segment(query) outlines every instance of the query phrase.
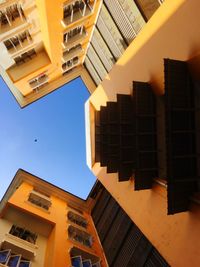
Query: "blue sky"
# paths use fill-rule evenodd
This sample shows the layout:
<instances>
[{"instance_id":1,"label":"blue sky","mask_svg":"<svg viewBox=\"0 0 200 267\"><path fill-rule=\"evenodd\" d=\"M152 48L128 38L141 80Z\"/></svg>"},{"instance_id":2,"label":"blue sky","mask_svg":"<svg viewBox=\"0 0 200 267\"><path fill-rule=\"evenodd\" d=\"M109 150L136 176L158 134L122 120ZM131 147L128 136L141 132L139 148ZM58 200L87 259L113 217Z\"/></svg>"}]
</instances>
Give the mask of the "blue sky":
<instances>
[{"instance_id":1,"label":"blue sky","mask_svg":"<svg viewBox=\"0 0 200 267\"><path fill-rule=\"evenodd\" d=\"M21 168L70 192L83 198L86 198L90 190L96 179L86 165L85 136L84 103L88 99L89 94L81 79L77 79L30 105L23 109L21 109L7 87L3 80L0 77L0 179L1 183L0 192L0 200L9 185L17 170ZM33 141L37 138L37 142Z\"/></svg>"}]
</instances>

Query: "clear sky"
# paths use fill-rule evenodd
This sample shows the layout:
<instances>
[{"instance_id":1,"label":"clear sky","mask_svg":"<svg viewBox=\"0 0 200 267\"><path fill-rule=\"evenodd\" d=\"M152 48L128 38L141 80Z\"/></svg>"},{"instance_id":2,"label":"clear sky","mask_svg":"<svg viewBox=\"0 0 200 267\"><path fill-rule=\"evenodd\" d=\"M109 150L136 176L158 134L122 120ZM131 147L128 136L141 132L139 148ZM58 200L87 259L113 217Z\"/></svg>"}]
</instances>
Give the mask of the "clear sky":
<instances>
[{"instance_id":1,"label":"clear sky","mask_svg":"<svg viewBox=\"0 0 200 267\"><path fill-rule=\"evenodd\" d=\"M89 94L81 79L77 79L73 81L23 109L21 109L12 95L4 82L0 76L0 183L0 200L18 169L21 168L70 192L83 198L86 198L96 179L92 174L86 164L85 134L84 103L88 99Z\"/></svg>"}]
</instances>

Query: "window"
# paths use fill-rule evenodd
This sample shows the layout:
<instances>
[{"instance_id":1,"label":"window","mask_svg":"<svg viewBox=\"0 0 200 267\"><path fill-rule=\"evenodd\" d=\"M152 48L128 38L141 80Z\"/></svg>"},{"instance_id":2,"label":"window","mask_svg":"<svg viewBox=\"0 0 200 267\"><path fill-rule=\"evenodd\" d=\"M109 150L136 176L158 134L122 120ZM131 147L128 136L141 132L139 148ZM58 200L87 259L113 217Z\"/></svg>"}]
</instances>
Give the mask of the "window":
<instances>
[{"instance_id":1,"label":"window","mask_svg":"<svg viewBox=\"0 0 200 267\"><path fill-rule=\"evenodd\" d=\"M123 36L127 43L130 44L136 36L140 29L144 26L145 22L138 9L133 0L104 0L105 4L109 10L115 22Z\"/></svg>"},{"instance_id":2,"label":"window","mask_svg":"<svg viewBox=\"0 0 200 267\"><path fill-rule=\"evenodd\" d=\"M72 266L82 266L82 260L81 256L74 256L76 257L72 257L71 260Z\"/></svg>"},{"instance_id":3,"label":"window","mask_svg":"<svg viewBox=\"0 0 200 267\"><path fill-rule=\"evenodd\" d=\"M86 232L79 229L75 227L70 225L68 229L68 235L70 239L78 242L85 246L90 247L91 247L93 242L92 240L92 236Z\"/></svg>"},{"instance_id":4,"label":"window","mask_svg":"<svg viewBox=\"0 0 200 267\"><path fill-rule=\"evenodd\" d=\"M129 0L118 0L124 12L128 18L131 24L136 35L138 34L138 33L145 24L145 22L137 6L134 2L135 1Z\"/></svg>"},{"instance_id":5,"label":"window","mask_svg":"<svg viewBox=\"0 0 200 267\"><path fill-rule=\"evenodd\" d=\"M98 74L96 70L90 60L87 55L86 55L84 63L85 67L91 76L96 85L99 85L101 83L101 79Z\"/></svg>"},{"instance_id":6,"label":"window","mask_svg":"<svg viewBox=\"0 0 200 267\"><path fill-rule=\"evenodd\" d=\"M22 260L21 259L19 266L20 267L30 267L31 266L30 263L31 265L30 261Z\"/></svg>"},{"instance_id":7,"label":"window","mask_svg":"<svg viewBox=\"0 0 200 267\"><path fill-rule=\"evenodd\" d=\"M84 267L90 266L95 267L101 267L100 260L101 259L97 256L89 253L76 247L73 247L70 251L71 263L73 267L81 266L81 267L85 266Z\"/></svg>"},{"instance_id":8,"label":"window","mask_svg":"<svg viewBox=\"0 0 200 267\"><path fill-rule=\"evenodd\" d=\"M122 35L119 31L116 25L116 24L110 15L105 5L103 4L101 9L99 17L97 21L97 26L99 31L110 49L117 60L120 57L126 48L127 47L126 43L125 43Z\"/></svg>"},{"instance_id":9,"label":"window","mask_svg":"<svg viewBox=\"0 0 200 267\"><path fill-rule=\"evenodd\" d=\"M83 217L79 215L74 213L71 211L69 211L67 215L67 217L69 221L74 223L82 227L86 228L88 224L86 219Z\"/></svg>"},{"instance_id":10,"label":"window","mask_svg":"<svg viewBox=\"0 0 200 267\"><path fill-rule=\"evenodd\" d=\"M87 53L87 56L91 62L94 67L95 67L96 71L101 79L102 80L104 79L107 73L107 71L101 61L93 47L90 44L90 48L89 46Z\"/></svg>"},{"instance_id":11,"label":"window","mask_svg":"<svg viewBox=\"0 0 200 267\"><path fill-rule=\"evenodd\" d=\"M21 257L21 255L11 255L8 260L6 264L8 266L13 267L17 267L19 264Z\"/></svg>"},{"instance_id":12,"label":"window","mask_svg":"<svg viewBox=\"0 0 200 267\"><path fill-rule=\"evenodd\" d=\"M28 230L24 228L19 227L15 225L13 225L9 233L10 234L24 240L33 244L35 244L37 237L37 235Z\"/></svg>"},{"instance_id":13,"label":"window","mask_svg":"<svg viewBox=\"0 0 200 267\"><path fill-rule=\"evenodd\" d=\"M95 28L93 35L93 37L91 42L96 51L96 52L98 56L101 60L103 63L103 64L108 72L110 71L113 65L114 62L115 64L115 60L112 55L107 45L101 36L101 35Z\"/></svg>"},{"instance_id":14,"label":"window","mask_svg":"<svg viewBox=\"0 0 200 267\"><path fill-rule=\"evenodd\" d=\"M6 249L8 250L0 250L0 263L10 267L29 267L31 266L31 262L27 260L23 259L22 255L14 255L10 249Z\"/></svg>"},{"instance_id":15,"label":"window","mask_svg":"<svg viewBox=\"0 0 200 267\"><path fill-rule=\"evenodd\" d=\"M44 194L39 192L35 190L33 190L29 195L28 201L35 205L44 209L45 210L49 210L49 209L51 205L51 198L50 200L49 196L45 195Z\"/></svg>"},{"instance_id":16,"label":"window","mask_svg":"<svg viewBox=\"0 0 200 267\"><path fill-rule=\"evenodd\" d=\"M2 264L6 263L11 253L11 250L1 250L0 253L0 263L4 263Z\"/></svg>"}]
</instances>

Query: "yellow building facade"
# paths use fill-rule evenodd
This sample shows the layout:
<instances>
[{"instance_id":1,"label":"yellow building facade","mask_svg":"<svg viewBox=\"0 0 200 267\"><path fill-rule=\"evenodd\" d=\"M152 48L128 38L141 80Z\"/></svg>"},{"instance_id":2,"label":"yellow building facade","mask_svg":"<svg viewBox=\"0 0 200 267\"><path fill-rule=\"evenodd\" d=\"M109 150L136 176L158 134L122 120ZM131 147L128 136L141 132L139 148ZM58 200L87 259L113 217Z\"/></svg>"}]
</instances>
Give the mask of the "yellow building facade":
<instances>
[{"instance_id":1,"label":"yellow building facade","mask_svg":"<svg viewBox=\"0 0 200 267\"><path fill-rule=\"evenodd\" d=\"M0 2L1 18L0 40L2 50L1 59L1 74L20 106L23 107L40 98L70 81L80 76L86 84L91 92L95 89L95 85L83 67L84 59L101 4L101 0L83 1L65 1L63 0L54 2L44 1L11 1L9 0Z\"/></svg>"},{"instance_id":2,"label":"yellow building facade","mask_svg":"<svg viewBox=\"0 0 200 267\"><path fill-rule=\"evenodd\" d=\"M1 18L0 41L2 52L0 59L1 63L1 74L20 106L23 107L42 97L79 76L83 81L91 94L96 88L96 87L104 78L129 45L139 33L153 14L159 7L164 2L160 0L142 1L127 1L79 0L63 0L51 2L44 0L29 0L17 1L5 0L0 3Z\"/></svg>"}]
</instances>

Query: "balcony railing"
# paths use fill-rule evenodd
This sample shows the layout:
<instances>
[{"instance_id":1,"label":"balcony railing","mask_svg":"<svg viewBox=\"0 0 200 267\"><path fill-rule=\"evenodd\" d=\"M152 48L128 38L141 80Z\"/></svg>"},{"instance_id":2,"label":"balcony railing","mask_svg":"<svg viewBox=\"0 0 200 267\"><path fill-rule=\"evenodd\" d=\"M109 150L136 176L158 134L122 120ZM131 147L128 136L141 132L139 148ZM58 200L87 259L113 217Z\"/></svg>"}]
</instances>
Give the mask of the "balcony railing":
<instances>
[{"instance_id":1,"label":"balcony railing","mask_svg":"<svg viewBox=\"0 0 200 267\"><path fill-rule=\"evenodd\" d=\"M25 48L29 45L32 44L32 38L28 30L26 30L4 41L4 45L5 45L9 53L12 54L16 53L21 50Z\"/></svg>"},{"instance_id":2,"label":"balcony railing","mask_svg":"<svg viewBox=\"0 0 200 267\"><path fill-rule=\"evenodd\" d=\"M93 241L93 239L91 235L90 234L75 227L70 225L68 229L68 236L70 239L78 242L85 246L90 247L92 247Z\"/></svg>"},{"instance_id":3,"label":"balcony railing","mask_svg":"<svg viewBox=\"0 0 200 267\"><path fill-rule=\"evenodd\" d=\"M20 65L30 60L34 57L36 56L36 52L35 49L32 49L26 52L21 54L21 55L14 58L16 65Z\"/></svg>"},{"instance_id":4,"label":"balcony railing","mask_svg":"<svg viewBox=\"0 0 200 267\"><path fill-rule=\"evenodd\" d=\"M67 3L64 5L63 16L63 21L65 26L67 26L74 22L75 22L91 14L93 10L95 4L94 2L91 6L90 1L86 0L78 0L76 1L72 1L71 3Z\"/></svg>"},{"instance_id":5,"label":"balcony railing","mask_svg":"<svg viewBox=\"0 0 200 267\"><path fill-rule=\"evenodd\" d=\"M42 87L46 84L47 84L49 79L47 74L44 73L36 77L29 81L29 84L32 89L36 91ZM33 194L38 196L38 197L43 199L43 195L42 197L40 196L37 195L39 194L32 193Z\"/></svg>"},{"instance_id":6,"label":"balcony railing","mask_svg":"<svg viewBox=\"0 0 200 267\"><path fill-rule=\"evenodd\" d=\"M62 65L62 68L63 72L66 72L75 67L80 63L80 61L78 57L75 57L71 59L66 62Z\"/></svg>"},{"instance_id":7,"label":"balcony railing","mask_svg":"<svg viewBox=\"0 0 200 267\"><path fill-rule=\"evenodd\" d=\"M38 246L34 244L20 238L11 234L7 233L6 233L1 244L1 249L6 250L12 248L16 251L14 252L23 256L23 258L30 260L34 258L36 254L38 247ZM1 262L0 260L0 263L3 263L3 258ZM0 254L0 258L1 260L1 256Z\"/></svg>"},{"instance_id":8,"label":"balcony railing","mask_svg":"<svg viewBox=\"0 0 200 267\"><path fill-rule=\"evenodd\" d=\"M26 21L25 15L21 5L18 3L11 5L4 8L0 9L0 33L5 33L3 32L8 31L12 28L20 25L22 22ZM21 23L20 22L21 20Z\"/></svg>"},{"instance_id":9,"label":"balcony railing","mask_svg":"<svg viewBox=\"0 0 200 267\"><path fill-rule=\"evenodd\" d=\"M86 219L84 217L74 213L71 211L69 211L67 215L68 220L73 223L85 228L87 228L88 223Z\"/></svg>"},{"instance_id":10,"label":"balcony railing","mask_svg":"<svg viewBox=\"0 0 200 267\"><path fill-rule=\"evenodd\" d=\"M68 48L65 52L64 50L63 57L63 62L65 62L76 56L78 56L84 51L81 45L82 44L77 44L79 45L74 46L69 49Z\"/></svg>"},{"instance_id":11,"label":"balcony railing","mask_svg":"<svg viewBox=\"0 0 200 267\"><path fill-rule=\"evenodd\" d=\"M26 241L30 243L35 244L37 237L37 235L24 228L18 227L20 226L13 225L10 230L9 234L10 234Z\"/></svg>"},{"instance_id":12,"label":"balcony railing","mask_svg":"<svg viewBox=\"0 0 200 267\"><path fill-rule=\"evenodd\" d=\"M63 39L63 46L65 49L69 49L75 46L83 41L87 35L87 33L84 26L79 26L75 28L65 33L64 32Z\"/></svg>"},{"instance_id":13,"label":"balcony railing","mask_svg":"<svg viewBox=\"0 0 200 267\"><path fill-rule=\"evenodd\" d=\"M48 210L50 207L52 203L50 198L34 190L32 190L29 196L28 201L46 210ZM48 82L48 76L46 74L42 74L44 75L39 76L33 80L32 81L32 86L36 86L32 88L36 90L43 85Z\"/></svg>"}]
</instances>

